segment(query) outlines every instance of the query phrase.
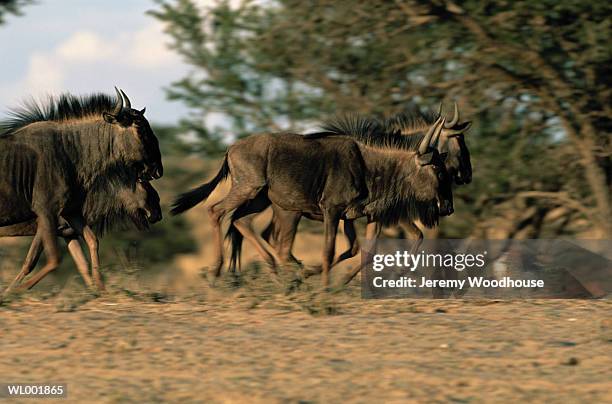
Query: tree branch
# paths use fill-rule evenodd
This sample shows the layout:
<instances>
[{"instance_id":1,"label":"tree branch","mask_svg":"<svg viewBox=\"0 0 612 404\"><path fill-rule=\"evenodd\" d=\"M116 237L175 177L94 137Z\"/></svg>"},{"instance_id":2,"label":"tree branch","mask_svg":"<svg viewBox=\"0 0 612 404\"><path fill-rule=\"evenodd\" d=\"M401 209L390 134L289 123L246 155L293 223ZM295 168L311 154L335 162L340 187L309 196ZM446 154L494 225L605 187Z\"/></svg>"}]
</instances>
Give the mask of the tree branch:
<instances>
[{"instance_id":1,"label":"tree branch","mask_svg":"<svg viewBox=\"0 0 612 404\"><path fill-rule=\"evenodd\" d=\"M568 207L580 212L587 216L589 219L593 220L593 211L584 205L580 202L570 197L564 192L555 192L533 191L524 191L516 194L517 197L522 198L531 198L550 199L558 201L561 204Z\"/></svg>"}]
</instances>

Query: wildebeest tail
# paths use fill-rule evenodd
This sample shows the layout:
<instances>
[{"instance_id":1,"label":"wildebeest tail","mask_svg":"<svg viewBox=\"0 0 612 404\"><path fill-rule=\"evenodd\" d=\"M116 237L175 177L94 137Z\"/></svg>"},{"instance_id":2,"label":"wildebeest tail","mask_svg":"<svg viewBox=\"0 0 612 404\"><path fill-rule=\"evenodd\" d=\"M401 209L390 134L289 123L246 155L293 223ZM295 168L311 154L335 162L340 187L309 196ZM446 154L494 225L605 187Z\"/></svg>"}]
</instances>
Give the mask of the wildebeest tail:
<instances>
[{"instance_id":1,"label":"wildebeest tail","mask_svg":"<svg viewBox=\"0 0 612 404\"><path fill-rule=\"evenodd\" d=\"M253 204L253 200L250 200L245 203L233 211L230 217L230 223L225 236L225 239L230 241L230 254L229 269L232 273L236 271L236 269L240 270L241 264L241 258L242 244L244 238L242 234L237 228L234 223L237 220L244 217L245 213L250 212Z\"/></svg>"},{"instance_id":2,"label":"wildebeest tail","mask_svg":"<svg viewBox=\"0 0 612 404\"><path fill-rule=\"evenodd\" d=\"M211 181L180 195L174 202L172 206L171 213L175 215L179 214L193 207L207 198L221 181L227 177L230 173L227 156L226 154L222 166L216 176Z\"/></svg>"},{"instance_id":3,"label":"wildebeest tail","mask_svg":"<svg viewBox=\"0 0 612 404\"><path fill-rule=\"evenodd\" d=\"M240 269L241 264L240 260L241 256L243 237L242 233L238 230L232 220L226 234L226 239L230 239L230 252L229 271L234 272L236 271L236 268Z\"/></svg>"}]
</instances>

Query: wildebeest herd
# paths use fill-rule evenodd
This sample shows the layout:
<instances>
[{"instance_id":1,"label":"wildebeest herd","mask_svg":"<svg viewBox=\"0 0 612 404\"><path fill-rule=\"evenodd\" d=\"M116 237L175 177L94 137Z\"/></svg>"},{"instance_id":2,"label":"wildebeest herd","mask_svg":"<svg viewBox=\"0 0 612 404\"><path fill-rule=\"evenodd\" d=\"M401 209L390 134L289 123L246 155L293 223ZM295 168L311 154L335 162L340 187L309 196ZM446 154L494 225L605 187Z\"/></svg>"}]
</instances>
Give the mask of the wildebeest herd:
<instances>
[{"instance_id":1,"label":"wildebeest herd","mask_svg":"<svg viewBox=\"0 0 612 404\"><path fill-rule=\"evenodd\" d=\"M219 171L212 180L179 196L173 204L172 213L179 214L205 200L223 179L231 177L231 189L225 197L208 208L214 232L215 260L211 273L218 277L224 263L224 238L221 222L229 215L229 225L225 235L231 244L230 271L238 270L243 237L252 244L276 277L277 266L298 261L291 252L299 221L304 216L324 223L324 241L321 270L323 287L329 286L329 272L333 266L360 252L354 221L363 217L367 219L366 238L375 241L383 227L400 224L413 238L422 239L423 235L416 222L428 227L437 226L440 217L453 214L452 182L461 185L471 182L471 162L464 135L471 123L461 121L457 104L449 121L442 115L442 105L437 113L423 113L415 108L384 120L354 116L339 118L323 125L323 131L303 135L295 133L269 133L252 135L238 141L228 148ZM107 228L131 223L141 230L162 219L159 196L150 182L164 175L159 143L142 111L134 109L123 90L116 89L116 97L100 94L81 97L68 94L49 99L43 106L31 101L0 123L0 236L34 236L20 272L5 291L31 288L59 265L61 256L57 236L64 238L77 268L88 287L104 290L98 255L98 238ZM253 218L271 206L273 213L272 221L260 236L252 227ZM348 250L335 257L336 234L341 219L349 245ZM28 279L23 280L34 269L43 249L47 262ZM81 248L80 240L84 241L89 251L89 263ZM358 266L345 277L346 283L360 270Z\"/></svg>"}]
</instances>

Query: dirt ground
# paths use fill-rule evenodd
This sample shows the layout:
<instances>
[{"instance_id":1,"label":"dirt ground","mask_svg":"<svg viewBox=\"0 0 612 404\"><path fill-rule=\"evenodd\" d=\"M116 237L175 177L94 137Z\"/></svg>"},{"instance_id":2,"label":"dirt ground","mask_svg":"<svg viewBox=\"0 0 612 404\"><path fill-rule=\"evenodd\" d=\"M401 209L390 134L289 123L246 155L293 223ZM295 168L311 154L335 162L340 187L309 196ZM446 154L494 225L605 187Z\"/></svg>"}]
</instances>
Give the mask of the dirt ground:
<instances>
[{"instance_id":1,"label":"dirt ground","mask_svg":"<svg viewBox=\"0 0 612 404\"><path fill-rule=\"evenodd\" d=\"M227 277L213 290L204 283L192 285L192 292L177 295L148 291L137 292L111 285L110 294L95 298L78 291L27 295L0 306L0 382L67 382L69 402L301 402L508 402L512 401L561 402L612 402L612 303L608 300L544 300L516 301L466 300L360 300L357 285L336 294L320 294L314 284L305 284L294 292L273 291L254 275L238 284Z\"/></svg>"}]
</instances>

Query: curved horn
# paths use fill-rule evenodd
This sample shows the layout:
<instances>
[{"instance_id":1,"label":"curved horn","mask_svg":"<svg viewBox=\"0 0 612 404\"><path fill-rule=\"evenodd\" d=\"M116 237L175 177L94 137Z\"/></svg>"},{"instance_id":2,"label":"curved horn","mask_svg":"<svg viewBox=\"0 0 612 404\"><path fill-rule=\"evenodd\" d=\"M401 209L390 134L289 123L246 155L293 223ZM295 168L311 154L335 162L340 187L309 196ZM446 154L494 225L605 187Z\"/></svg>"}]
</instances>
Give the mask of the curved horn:
<instances>
[{"instance_id":1,"label":"curved horn","mask_svg":"<svg viewBox=\"0 0 612 404\"><path fill-rule=\"evenodd\" d=\"M115 88L117 99L117 101L113 110L111 113L111 114L116 116L117 115L120 113L123 107L123 99L119 91L116 86Z\"/></svg>"},{"instance_id":2,"label":"curved horn","mask_svg":"<svg viewBox=\"0 0 612 404\"><path fill-rule=\"evenodd\" d=\"M454 114L452 119L446 126L446 128L451 128L455 126L459 121L459 112L458 107L456 101L454 104Z\"/></svg>"},{"instance_id":3,"label":"curved horn","mask_svg":"<svg viewBox=\"0 0 612 404\"><path fill-rule=\"evenodd\" d=\"M131 110L131 103L129 99L123 90L120 90L125 100L125 106L124 104L125 109Z\"/></svg>"},{"instance_id":4,"label":"curved horn","mask_svg":"<svg viewBox=\"0 0 612 404\"><path fill-rule=\"evenodd\" d=\"M442 103L441 101L438 109L437 118L438 116L438 118L442 116L443 101Z\"/></svg>"},{"instance_id":5,"label":"curved horn","mask_svg":"<svg viewBox=\"0 0 612 404\"><path fill-rule=\"evenodd\" d=\"M422 155L426 153L427 151L433 135L435 131L436 132L439 125L442 120L442 118L438 118L438 120L432 125L430 127L424 138L422 139L420 144L419 145L418 153Z\"/></svg>"},{"instance_id":6,"label":"curved horn","mask_svg":"<svg viewBox=\"0 0 612 404\"><path fill-rule=\"evenodd\" d=\"M431 147L437 147L437 146L441 132L445 125L445 117L444 119L443 117L441 122L434 133L430 142Z\"/></svg>"}]
</instances>

